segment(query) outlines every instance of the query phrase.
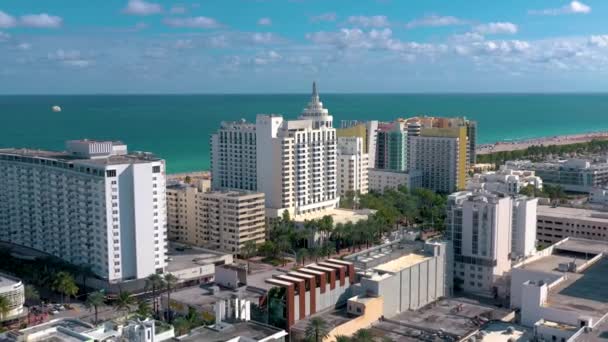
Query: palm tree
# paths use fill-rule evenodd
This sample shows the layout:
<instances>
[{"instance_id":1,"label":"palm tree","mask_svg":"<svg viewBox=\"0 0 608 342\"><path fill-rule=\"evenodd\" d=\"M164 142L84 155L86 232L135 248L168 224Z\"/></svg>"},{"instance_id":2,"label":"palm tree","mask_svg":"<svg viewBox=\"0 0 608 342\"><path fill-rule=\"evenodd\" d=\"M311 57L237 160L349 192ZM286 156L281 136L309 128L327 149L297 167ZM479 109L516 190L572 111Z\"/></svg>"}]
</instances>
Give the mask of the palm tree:
<instances>
[{"instance_id":1,"label":"palm tree","mask_svg":"<svg viewBox=\"0 0 608 342\"><path fill-rule=\"evenodd\" d=\"M370 330L368 329L361 329L355 333L353 337L354 340L358 342L373 342L373 335L372 335Z\"/></svg>"},{"instance_id":2,"label":"palm tree","mask_svg":"<svg viewBox=\"0 0 608 342\"><path fill-rule=\"evenodd\" d=\"M138 305L136 311L136 312L140 317L141 319L145 319L149 317L152 312L152 311L150 307L146 301L142 300L141 300L137 303Z\"/></svg>"},{"instance_id":3,"label":"palm tree","mask_svg":"<svg viewBox=\"0 0 608 342\"><path fill-rule=\"evenodd\" d=\"M173 323L174 328L177 336L180 336L186 333L190 327L190 323L186 318L182 317L178 317Z\"/></svg>"},{"instance_id":4,"label":"palm tree","mask_svg":"<svg viewBox=\"0 0 608 342\"><path fill-rule=\"evenodd\" d=\"M131 305L135 304L135 298L131 296L130 292L124 291L120 291L118 296L114 303L115 310L121 312L119 311L123 311L125 312L125 316L127 316L131 309Z\"/></svg>"},{"instance_id":5,"label":"palm tree","mask_svg":"<svg viewBox=\"0 0 608 342\"><path fill-rule=\"evenodd\" d=\"M257 253L257 248L258 248L256 243L254 240L250 240L246 242L241 250L241 253L244 258L247 259L247 264L248 274L251 274L250 262L250 258L254 257Z\"/></svg>"},{"instance_id":6,"label":"palm tree","mask_svg":"<svg viewBox=\"0 0 608 342\"><path fill-rule=\"evenodd\" d=\"M94 311L94 324L98 324L98 308L103 304L105 299L105 295L100 291L96 291L89 294L85 302L85 305L89 310L93 309Z\"/></svg>"},{"instance_id":7,"label":"palm tree","mask_svg":"<svg viewBox=\"0 0 608 342\"><path fill-rule=\"evenodd\" d=\"M310 320L306 328L305 333L306 338L312 341L317 342L321 342L324 338L328 336L329 331L326 322L322 318L318 317L314 317L310 319Z\"/></svg>"},{"instance_id":8,"label":"palm tree","mask_svg":"<svg viewBox=\"0 0 608 342\"><path fill-rule=\"evenodd\" d=\"M77 287L73 278L69 273L63 271L56 274L52 283L51 288L55 291L60 292L62 296L62 303L66 302L65 301L65 295L67 295L69 300L70 296L75 296L78 291L78 287Z\"/></svg>"},{"instance_id":9,"label":"palm tree","mask_svg":"<svg viewBox=\"0 0 608 342\"><path fill-rule=\"evenodd\" d=\"M35 287L31 285L26 285L24 289L24 295L27 302L32 303L38 303L40 299L39 293Z\"/></svg>"},{"instance_id":10,"label":"palm tree","mask_svg":"<svg viewBox=\"0 0 608 342\"><path fill-rule=\"evenodd\" d=\"M304 265L306 258L308 254L308 250L306 248L302 248L297 251L297 255L296 255L298 260L295 262L301 262L303 266Z\"/></svg>"},{"instance_id":11,"label":"palm tree","mask_svg":"<svg viewBox=\"0 0 608 342\"><path fill-rule=\"evenodd\" d=\"M146 280L146 287L151 288L152 292L153 304L153 312L157 318L159 313L158 302L158 295L157 291L163 287L164 287L164 281L162 276L156 273L155 273L148 276Z\"/></svg>"},{"instance_id":12,"label":"palm tree","mask_svg":"<svg viewBox=\"0 0 608 342\"><path fill-rule=\"evenodd\" d=\"M4 318L8 313L10 310L10 303L7 297L1 296L0 297L0 319L4 319Z\"/></svg>"},{"instance_id":13,"label":"palm tree","mask_svg":"<svg viewBox=\"0 0 608 342\"><path fill-rule=\"evenodd\" d=\"M335 341L338 342L351 342L352 340L351 338L343 335L339 335L335 336Z\"/></svg>"},{"instance_id":14,"label":"palm tree","mask_svg":"<svg viewBox=\"0 0 608 342\"><path fill-rule=\"evenodd\" d=\"M164 282L166 287L167 293L167 297L168 319L170 323L172 319L171 308L171 301L170 296L173 289L178 280L178 278L173 275L174 274L168 273L164 276Z\"/></svg>"}]
</instances>

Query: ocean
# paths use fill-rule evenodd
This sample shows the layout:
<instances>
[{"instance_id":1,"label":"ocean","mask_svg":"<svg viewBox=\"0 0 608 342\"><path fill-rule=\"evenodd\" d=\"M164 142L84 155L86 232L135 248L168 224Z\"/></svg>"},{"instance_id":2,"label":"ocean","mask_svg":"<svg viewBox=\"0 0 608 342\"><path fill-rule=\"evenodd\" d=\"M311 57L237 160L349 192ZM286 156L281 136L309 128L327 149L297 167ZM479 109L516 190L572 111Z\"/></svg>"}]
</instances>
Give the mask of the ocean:
<instances>
[{"instance_id":1,"label":"ocean","mask_svg":"<svg viewBox=\"0 0 608 342\"><path fill-rule=\"evenodd\" d=\"M294 119L307 104L310 94L286 94L282 95L111 95L45 96L0 96L0 147L22 147L63 150L65 140L85 138L123 140L131 150L150 151L167 160L167 172L174 173L207 169L209 165L209 137L219 126L220 122L244 119L254 121L257 113L280 114ZM608 94L321 94L321 99L334 117L335 127L342 120L352 119L389 121L399 117L422 115L447 116L463 116L478 121L478 143L485 143L608 130ZM61 113L50 110L53 105L62 106Z\"/></svg>"}]
</instances>

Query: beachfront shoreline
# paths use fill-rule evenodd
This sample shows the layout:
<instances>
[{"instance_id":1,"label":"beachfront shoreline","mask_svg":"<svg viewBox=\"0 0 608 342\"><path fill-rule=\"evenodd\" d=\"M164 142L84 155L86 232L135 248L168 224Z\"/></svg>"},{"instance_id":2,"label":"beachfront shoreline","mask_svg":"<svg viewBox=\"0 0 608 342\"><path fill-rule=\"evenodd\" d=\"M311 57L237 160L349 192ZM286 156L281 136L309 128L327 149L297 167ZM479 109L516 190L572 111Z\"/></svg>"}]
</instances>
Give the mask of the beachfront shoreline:
<instances>
[{"instance_id":1,"label":"beachfront shoreline","mask_svg":"<svg viewBox=\"0 0 608 342\"><path fill-rule=\"evenodd\" d=\"M588 142L597 139L608 139L608 131L597 132L566 135L562 135L529 139L520 140L509 142L497 142L490 144L484 144L477 146L476 153L480 155L508 151L522 150L532 146L536 146L565 145Z\"/></svg>"}]
</instances>

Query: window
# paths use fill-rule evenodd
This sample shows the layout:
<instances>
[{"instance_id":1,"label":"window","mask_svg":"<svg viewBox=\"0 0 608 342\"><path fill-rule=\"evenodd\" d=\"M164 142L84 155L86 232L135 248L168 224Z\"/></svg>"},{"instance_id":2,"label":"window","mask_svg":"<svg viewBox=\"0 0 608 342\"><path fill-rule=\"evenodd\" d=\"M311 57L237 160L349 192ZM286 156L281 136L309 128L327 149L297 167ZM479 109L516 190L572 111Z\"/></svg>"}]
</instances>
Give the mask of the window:
<instances>
[{"instance_id":1,"label":"window","mask_svg":"<svg viewBox=\"0 0 608 342\"><path fill-rule=\"evenodd\" d=\"M116 170L106 170L106 176L109 178L116 177Z\"/></svg>"},{"instance_id":2,"label":"window","mask_svg":"<svg viewBox=\"0 0 608 342\"><path fill-rule=\"evenodd\" d=\"M160 166L153 166L152 171L154 173L160 173Z\"/></svg>"}]
</instances>

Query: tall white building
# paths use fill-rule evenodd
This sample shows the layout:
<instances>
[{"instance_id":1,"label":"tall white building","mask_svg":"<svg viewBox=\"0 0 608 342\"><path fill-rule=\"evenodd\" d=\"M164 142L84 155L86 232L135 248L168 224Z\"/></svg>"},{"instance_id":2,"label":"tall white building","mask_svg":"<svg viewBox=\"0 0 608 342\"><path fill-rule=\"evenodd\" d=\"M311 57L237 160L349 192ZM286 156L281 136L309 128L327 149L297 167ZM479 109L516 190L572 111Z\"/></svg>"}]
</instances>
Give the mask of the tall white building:
<instances>
[{"instance_id":1,"label":"tall white building","mask_svg":"<svg viewBox=\"0 0 608 342\"><path fill-rule=\"evenodd\" d=\"M512 245L511 250L511 259L518 259L532 255L536 252L537 224L537 212L538 198L532 198L520 195L518 196L512 197L512 218L511 241Z\"/></svg>"},{"instance_id":2,"label":"tall white building","mask_svg":"<svg viewBox=\"0 0 608 342\"><path fill-rule=\"evenodd\" d=\"M311 100L300 116L298 120L285 120L282 116L272 115L258 115L256 122L257 160L257 191L265 193L267 213L269 217L278 217L286 210L294 216L336 208L339 200L337 193L336 142L336 131L333 127L333 118L323 106L316 89L314 82Z\"/></svg>"},{"instance_id":3,"label":"tall white building","mask_svg":"<svg viewBox=\"0 0 608 342\"><path fill-rule=\"evenodd\" d=\"M257 190L256 146L256 137L255 124L244 122L246 121L242 120L238 122L222 122L220 128L217 133L211 135L211 155L212 187L216 190L236 189L252 191Z\"/></svg>"},{"instance_id":4,"label":"tall white building","mask_svg":"<svg viewBox=\"0 0 608 342\"><path fill-rule=\"evenodd\" d=\"M126 145L120 142L80 140L66 142L67 152L58 152L24 149L0 149L0 240L36 249L53 255L73 264L91 266L94 273L110 282L114 282L142 278L165 268L166 234L165 162L149 153L128 153Z\"/></svg>"},{"instance_id":5,"label":"tall white building","mask_svg":"<svg viewBox=\"0 0 608 342\"><path fill-rule=\"evenodd\" d=\"M364 194L368 193L368 154L364 153L363 139L359 137L337 137L338 145L338 164L337 162L338 169L337 176L338 194L342 196L349 192Z\"/></svg>"},{"instance_id":6,"label":"tall white building","mask_svg":"<svg viewBox=\"0 0 608 342\"><path fill-rule=\"evenodd\" d=\"M496 283L510 268L512 206L511 197L500 197L487 193L456 192L448 197L447 224L446 237L453 243L454 259L454 285L466 292L489 296L494 296L497 292Z\"/></svg>"}]
</instances>

